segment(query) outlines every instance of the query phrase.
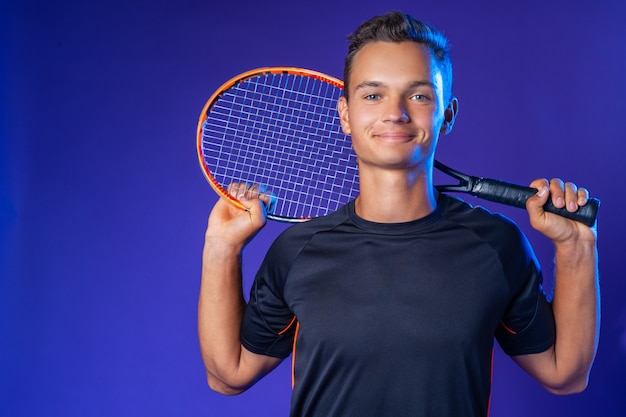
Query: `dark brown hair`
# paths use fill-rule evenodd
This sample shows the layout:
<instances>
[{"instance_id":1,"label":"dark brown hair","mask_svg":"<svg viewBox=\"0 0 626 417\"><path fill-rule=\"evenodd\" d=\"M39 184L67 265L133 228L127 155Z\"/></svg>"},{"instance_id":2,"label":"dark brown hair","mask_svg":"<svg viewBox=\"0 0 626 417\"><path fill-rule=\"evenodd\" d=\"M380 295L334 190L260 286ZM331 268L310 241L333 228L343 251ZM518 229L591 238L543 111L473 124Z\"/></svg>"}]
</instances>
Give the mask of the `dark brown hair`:
<instances>
[{"instance_id":1,"label":"dark brown hair","mask_svg":"<svg viewBox=\"0 0 626 417\"><path fill-rule=\"evenodd\" d=\"M344 96L348 99L349 78L354 58L360 49L370 43L379 41L388 42L398 42L411 41L426 45L430 50L437 63L442 74L443 81L444 103L448 102L452 96L452 66L448 39L437 29L402 12L393 11L373 18L361 24L353 34L348 37L349 45L344 67Z\"/></svg>"}]
</instances>

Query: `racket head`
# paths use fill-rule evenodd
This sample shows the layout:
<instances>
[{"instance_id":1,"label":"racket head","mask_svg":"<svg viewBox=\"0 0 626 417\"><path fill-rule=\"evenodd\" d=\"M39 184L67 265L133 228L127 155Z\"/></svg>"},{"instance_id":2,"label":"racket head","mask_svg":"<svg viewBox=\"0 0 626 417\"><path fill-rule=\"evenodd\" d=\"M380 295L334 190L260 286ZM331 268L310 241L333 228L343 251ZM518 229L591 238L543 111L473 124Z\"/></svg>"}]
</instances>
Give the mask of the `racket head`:
<instances>
[{"instance_id":1,"label":"racket head","mask_svg":"<svg viewBox=\"0 0 626 417\"><path fill-rule=\"evenodd\" d=\"M337 111L337 100L343 95L343 81L316 71L294 67L266 67L248 71L230 79L214 92L202 109L197 126L197 153L199 162L206 179L218 194L240 209L247 209L242 203L227 192L228 184L235 182L257 183L265 186L276 198L272 212L266 217L277 221L297 222L324 215L336 210L358 195L358 169L350 138L343 133Z\"/></svg>"}]
</instances>

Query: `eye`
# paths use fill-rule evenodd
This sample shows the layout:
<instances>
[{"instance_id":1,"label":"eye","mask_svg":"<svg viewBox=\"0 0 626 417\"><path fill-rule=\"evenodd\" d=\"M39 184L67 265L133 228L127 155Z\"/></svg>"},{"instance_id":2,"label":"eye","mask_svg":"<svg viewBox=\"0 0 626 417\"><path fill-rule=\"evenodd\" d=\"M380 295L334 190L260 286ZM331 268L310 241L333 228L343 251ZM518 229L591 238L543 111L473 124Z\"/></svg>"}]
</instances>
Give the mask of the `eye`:
<instances>
[{"instance_id":1,"label":"eye","mask_svg":"<svg viewBox=\"0 0 626 417\"><path fill-rule=\"evenodd\" d=\"M421 94L413 94L415 95L411 96L411 99L417 101L426 101L430 99L427 95Z\"/></svg>"},{"instance_id":2,"label":"eye","mask_svg":"<svg viewBox=\"0 0 626 417\"><path fill-rule=\"evenodd\" d=\"M370 101L376 100L380 99L380 95L378 94L372 93L364 96L364 99Z\"/></svg>"}]
</instances>

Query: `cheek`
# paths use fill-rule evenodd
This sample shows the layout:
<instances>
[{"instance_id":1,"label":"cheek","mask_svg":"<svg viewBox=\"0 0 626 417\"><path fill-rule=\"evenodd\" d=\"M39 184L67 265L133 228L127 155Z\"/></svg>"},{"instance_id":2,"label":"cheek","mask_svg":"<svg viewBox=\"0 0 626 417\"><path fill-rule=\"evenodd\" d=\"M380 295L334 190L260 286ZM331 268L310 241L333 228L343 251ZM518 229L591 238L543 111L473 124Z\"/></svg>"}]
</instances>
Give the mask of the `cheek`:
<instances>
[{"instance_id":1,"label":"cheek","mask_svg":"<svg viewBox=\"0 0 626 417\"><path fill-rule=\"evenodd\" d=\"M376 115L368 107L360 106L356 108L352 108L350 112L349 111L347 115L348 127L352 134L359 134L364 132L372 125L376 122Z\"/></svg>"}]
</instances>

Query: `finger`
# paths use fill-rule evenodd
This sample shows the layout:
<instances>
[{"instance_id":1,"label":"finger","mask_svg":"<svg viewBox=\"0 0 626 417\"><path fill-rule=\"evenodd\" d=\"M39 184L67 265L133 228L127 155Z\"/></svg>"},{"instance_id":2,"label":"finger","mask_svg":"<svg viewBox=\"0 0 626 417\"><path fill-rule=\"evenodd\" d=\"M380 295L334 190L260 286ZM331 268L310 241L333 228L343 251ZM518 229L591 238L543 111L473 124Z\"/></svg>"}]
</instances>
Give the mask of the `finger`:
<instances>
[{"instance_id":1,"label":"finger","mask_svg":"<svg viewBox=\"0 0 626 417\"><path fill-rule=\"evenodd\" d=\"M267 213L272 212L275 206L276 198L274 194L267 191L267 186L259 184L253 184L242 182L232 182L227 187L227 191L230 196L241 202L253 202L254 199L258 198L263 205ZM247 204L246 204L248 210L253 207Z\"/></svg>"},{"instance_id":2,"label":"finger","mask_svg":"<svg viewBox=\"0 0 626 417\"><path fill-rule=\"evenodd\" d=\"M228 194L236 199L240 198L240 191L242 188L242 183L237 182L233 182L228 185L227 190ZM243 188L245 189L245 185Z\"/></svg>"},{"instance_id":3,"label":"finger","mask_svg":"<svg viewBox=\"0 0 626 417\"><path fill-rule=\"evenodd\" d=\"M550 192L552 200L553 205L558 208L562 208L566 205L565 194L565 184L561 179L557 178L550 179Z\"/></svg>"},{"instance_id":4,"label":"finger","mask_svg":"<svg viewBox=\"0 0 626 417\"><path fill-rule=\"evenodd\" d=\"M258 184L255 184L243 183L243 187L240 192L241 198L246 200L250 200L258 195Z\"/></svg>"},{"instance_id":5,"label":"finger","mask_svg":"<svg viewBox=\"0 0 626 417\"><path fill-rule=\"evenodd\" d=\"M229 195L234 196L234 194L233 190L235 186L234 187L234 183L229 183L226 189L226 190Z\"/></svg>"},{"instance_id":6,"label":"finger","mask_svg":"<svg viewBox=\"0 0 626 417\"><path fill-rule=\"evenodd\" d=\"M275 195L270 191L263 189L261 193L259 194L259 198L263 203L265 207L267 213L272 213L275 207L277 199Z\"/></svg>"},{"instance_id":7,"label":"finger","mask_svg":"<svg viewBox=\"0 0 626 417\"><path fill-rule=\"evenodd\" d=\"M242 200L250 200L257 197L258 195L258 184L242 183L241 183L239 195Z\"/></svg>"},{"instance_id":8,"label":"finger","mask_svg":"<svg viewBox=\"0 0 626 417\"><path fill-rule=\"evenodd\" d=\"M566 209L570 212L574 212L578 210L578 188L575 183L569 182L564 183L565 189L565 193Z\"/></svg>"},{"instance_id":9,"label":"finger","mask_svg":"<svg viewBox=\"0 0 626 417\"><path fill-rule=\"evenodd\" d=\"M261 202L265 208L266 212L271 212L275 205L276 197L273 193L268 191L266 185L254 184L248 188L248 198L258 198Z\"/></svg>"},{"instance_id":10,"label":"finger","mask_svg":"<svg viewBox=\"0 0 626 417\"><path fill-rule=\"evenodd\" d=\"M230 194L238 200L240 201L248 199L247 197L248 193L248 184L244 182L235 182L230 185L232 186Z\"/></svg>"},{"instance_id":11,"label":"finger","mask_svg":"<svg viewBox=\"0 0 626 417\"><path fill-rule=\"evenodd\" d=\"M258 184L242 183L243 185L241 192L242 197L246 199L250 199L254 197L255 195L256 190L258 189Z\"/></svg>"},{"instance_id":12,"label":"finger","mask_svg":"<svg viewBox=\"0 0 626 417\"><path fill-rule=\"evenodd\" d=\"M545 220L545 214L544 207L550 196L549 181L546 179L535 179L529 186L538 190L536 194L528 199L526 203L526 207L529 215L530 224L534 226L543 223Z\"/></svg>"},{"instance_id":13,"label":"finger","mask_svg":"<svg viewBox=\"0 0 626 417\"><path fill-rule=\"evenodd\" d=\"M537 194L529 199L529 201L533 206L537 206L541 207L547 202L549 195L549 180L544 178L540 178L533 181L530 185L531 188L535 188L537 190Z\"/></svg>"},{"instance_id":14,"label":"finger","mask_svg":"<svg viewBox=\"0 0 626 417\"><path fill-rule=\"evenodd\" d=\"M588 203L589 198L589 194L588 189L580 187L582 188L578 188L577 197L578 195L578 204L579 206L583 206Z\"/></svg>"}]
</instances>

